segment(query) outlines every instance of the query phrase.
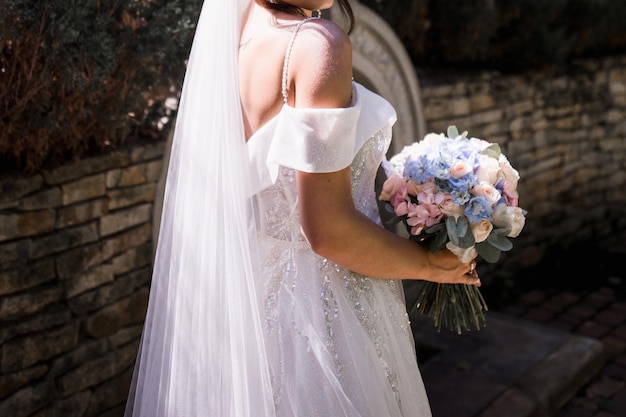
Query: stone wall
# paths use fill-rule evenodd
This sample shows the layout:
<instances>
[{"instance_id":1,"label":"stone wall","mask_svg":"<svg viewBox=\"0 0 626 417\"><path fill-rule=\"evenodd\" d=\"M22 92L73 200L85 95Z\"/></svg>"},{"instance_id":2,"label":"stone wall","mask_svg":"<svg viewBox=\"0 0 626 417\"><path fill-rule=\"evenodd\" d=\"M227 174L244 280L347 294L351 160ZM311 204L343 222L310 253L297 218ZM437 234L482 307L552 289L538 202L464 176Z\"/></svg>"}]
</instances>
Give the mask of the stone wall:
<instances>
[{"instance_id":1,"label":"stone wall","mask_svg":"<svg viewBox=\"0 0 626 417\"><path fill-rule=\"evenodd\" d=\"M460 131L467 130L470 136L479 137L499 144L521 177L519 185L520 206L528 210L526 225L521 235L513 240L514 250L503 255L499 266L513 270L530 266L538 262L548 247L558 246L566 248L573 244L592 239L601 240L626 229L626 57L578 61L565 73L543 72L512 76L504 76L494 73L484 73L473 75L422 75L422 99L429 132L445 132L448 125L455 124Z\"/></svg>"},{"instance_id":2,"label":"stone wall","mask_svg":"<svg viewBox=\"0 0 626 417\"><path fill-rule=\"evenodd\" d=\"M102 417L121 417L145 313L152 256L153 207L164 154L164 143L132 147L114 154L89 159L28 178L0 178L0 415L15 417L97 416ZM494 73L458 76L421 75L421 89L428 131L443 132L451 123L475 136L498 142L522 177L520 184L520 205L529 211L526 228L502 261L513 269L530 265L540 260L546 248L592 238L601 239L626 228L626 56L578 63L569 74L534 73L521 76L503 76Z\"/></svg>"},{"instance_id":3,"label":"stone wall","mask_svg":"<svg viewBox=\"0 0 626 417\"><path fill-rule=\"evenodd\" d=\"M163 143L155 145L135 147L107 156L88 159L28 178L0 179L0 415L9 417L34 416L40 417L105 416L121 416L139 340L147 301L152 255L153 202L162 165Z\"/></svg>"}]
</instances>

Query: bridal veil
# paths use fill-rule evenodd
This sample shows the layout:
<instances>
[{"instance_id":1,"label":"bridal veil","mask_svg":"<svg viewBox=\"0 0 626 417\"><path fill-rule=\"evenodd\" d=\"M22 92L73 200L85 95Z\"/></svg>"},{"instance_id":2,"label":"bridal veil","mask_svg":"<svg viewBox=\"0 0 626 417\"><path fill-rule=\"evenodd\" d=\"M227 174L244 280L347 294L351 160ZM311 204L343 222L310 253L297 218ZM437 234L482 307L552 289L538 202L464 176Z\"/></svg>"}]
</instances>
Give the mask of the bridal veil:
<instances>
[{"instance_id":1,"label":"bridal veil","mask_svg":"<svg viewBox=\"0 0 626 417\"><path fill-rule=\"evenodd\" d=\"M238 84L238 46L242 20L252 0L206 0L202 7L186 71L169 164L161 222L146 320L124 417L273 416L272 394L261 325L261 313L254 287L255 251L249 203L249 176Z\"/></svg>"}]
</instances>

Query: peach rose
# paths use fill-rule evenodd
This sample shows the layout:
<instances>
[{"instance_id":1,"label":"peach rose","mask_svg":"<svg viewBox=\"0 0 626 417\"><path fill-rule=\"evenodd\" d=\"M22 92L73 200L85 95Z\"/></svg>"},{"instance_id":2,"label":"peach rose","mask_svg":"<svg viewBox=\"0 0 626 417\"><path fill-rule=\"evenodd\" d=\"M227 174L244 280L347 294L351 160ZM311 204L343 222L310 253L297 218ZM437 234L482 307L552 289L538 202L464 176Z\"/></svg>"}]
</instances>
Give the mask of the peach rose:
<instances>
[{"instance_id":1,"label":"peach rose","mask_svg":"<svg viewBox=\"0 0 626 417\"><path fill-rule=\"evenodd\" d=\"M482 219L477 223L470 224L470 228L474 237L476 243L482 242L482 241L486 240L489 235L493 229L493 226L491 222L485 219Z\"/></svg>"},{"instance_id":2,"label":"peach rose","mask_svg":"<svg viewBox=\"0 0 626 417\"><path fill-rule=\"evenodd\" d=\"M393 196L402 191L402 187L406 187L406 180L400 176L394 176L388 177L383 184L379 199L383 201L390 201Z\"/></svg>"},{"instance_id":3,"label":"peach rose","mask_svg":"<svg viewBox=\"0 0 626 417\"><path fill-rule=\"evenodd\" d=\"M463 207L453 202L452 197L448 194L446 194L443 199L439 205L440 209L446 216L451 217L458 218L459 216L463 215L464 211Z\"/></svg>"},{"instance_id":4,"label":"peach rose","mask_svg":"<svg viewBox=\"0 0 626 417\"><path fill-rule=\"evenodd\" d=\"M501 199L501 193L491 183L484 181L480 181L477 185L473 187L471 191L472 195L486 198L490 205L494 206L493 205Z\"/></svg>"},{"instance_id":5,"label":"peach rose","mask_svg":"<svg viewBox=\"0 0 626 417\"><path fill-rule=\"evenodd\" d=\"M413 181L409 181L407 185L408 194L416 196L421 193L424 192L436 193L438 190L436 186L433 181L429 181L422 184L419 184Z\"/></svg>"},{"instance_id":6,"label":"peach rose","mask_svg":"<svg viewBox=\"0 0 626 417\"><path fill-rule=\"evenodd\" d=\"M461 178L473 171L473 166L466 161L462 160L456 160L450 168L450 175L455 178Z\"/></svg>"}]
</instances>

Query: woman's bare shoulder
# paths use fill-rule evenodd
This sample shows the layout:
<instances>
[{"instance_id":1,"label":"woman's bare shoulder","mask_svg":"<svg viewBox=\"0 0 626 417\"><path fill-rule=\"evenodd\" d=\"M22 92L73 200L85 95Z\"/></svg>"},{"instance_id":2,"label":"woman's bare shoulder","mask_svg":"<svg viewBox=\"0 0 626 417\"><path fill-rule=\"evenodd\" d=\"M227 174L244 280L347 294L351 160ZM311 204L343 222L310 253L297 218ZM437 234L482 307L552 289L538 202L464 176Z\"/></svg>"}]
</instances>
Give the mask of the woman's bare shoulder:
<instances>
[{"instance_id":1,"label":"woman's bare shoulder","mask_svg":"<svg viewBox=\"0 0 626 417\"><path fill-rule=\"evenodd\" d=\"M352 48L350 40L344 29L332 22L324 19L308 21L301 28L294 43L289 65L295 79L297 96L299 105L324 106L344 106L348 104L351 91L352 69Z\"/></svg>"},{"instance_id":2,"label":"woman's bare shoulder","mask_svg":"<svg viewBox=\"0 0 626 417\"><path fill-rule=\"evenodd\" d=\"M313 53L317 51L318 61L327 60L331 62L341 61L344 58L351 57L351 42L346 32L334 22L324 19L317 19L305 23L301 28L296 38L296 42L300 51L305 50Z\"/></svg>"}]
</instances>

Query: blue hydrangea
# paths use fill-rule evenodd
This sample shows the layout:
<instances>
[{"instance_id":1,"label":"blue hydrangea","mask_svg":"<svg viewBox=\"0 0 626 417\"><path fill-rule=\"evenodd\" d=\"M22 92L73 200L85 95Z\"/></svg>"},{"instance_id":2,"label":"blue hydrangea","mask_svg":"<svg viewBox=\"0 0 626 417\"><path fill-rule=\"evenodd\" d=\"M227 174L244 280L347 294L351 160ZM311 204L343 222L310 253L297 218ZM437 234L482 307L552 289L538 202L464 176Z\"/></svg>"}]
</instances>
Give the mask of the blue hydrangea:
<instances>
[{"instance_id":1,"label":"blue hydrangea","mask_svg":"<svg viewBox=\"0 0 626 417\"><path fill-rule=\"evenodd\" d=\"M472 197L469 201L465 209L464 213L470 222L471 223L476 223L483 219L491 221L491 216L493 209L490 204L487 198L480 196L476 197Z\"/></svg>"},{"instance_id":2,"label":"blue hydrangea","mask_svg":"<svg viewBox=\"0 0 626 417\"><path fill-rule=\"evenodd\" d=\"M403 175L405 178L409 178L419 184L426 182L430 178L433 176L431 174L433 161L429 159L426 155L422 155L415 159L407 160L404 170Z\"/></svg>"},{"instance_id":3,"label":"blue hydrangea","mask_svg":"<svg viewBox=\"0 0 626 417\"><path fill-rule=\"evenodd\" d=\"M430 166L431 168L430 177L439 179L446 180L450 178L450 168L452 164L452 159L445 155L441 153L440 158L435 159Z\"/></svg>"}]
</instances>

